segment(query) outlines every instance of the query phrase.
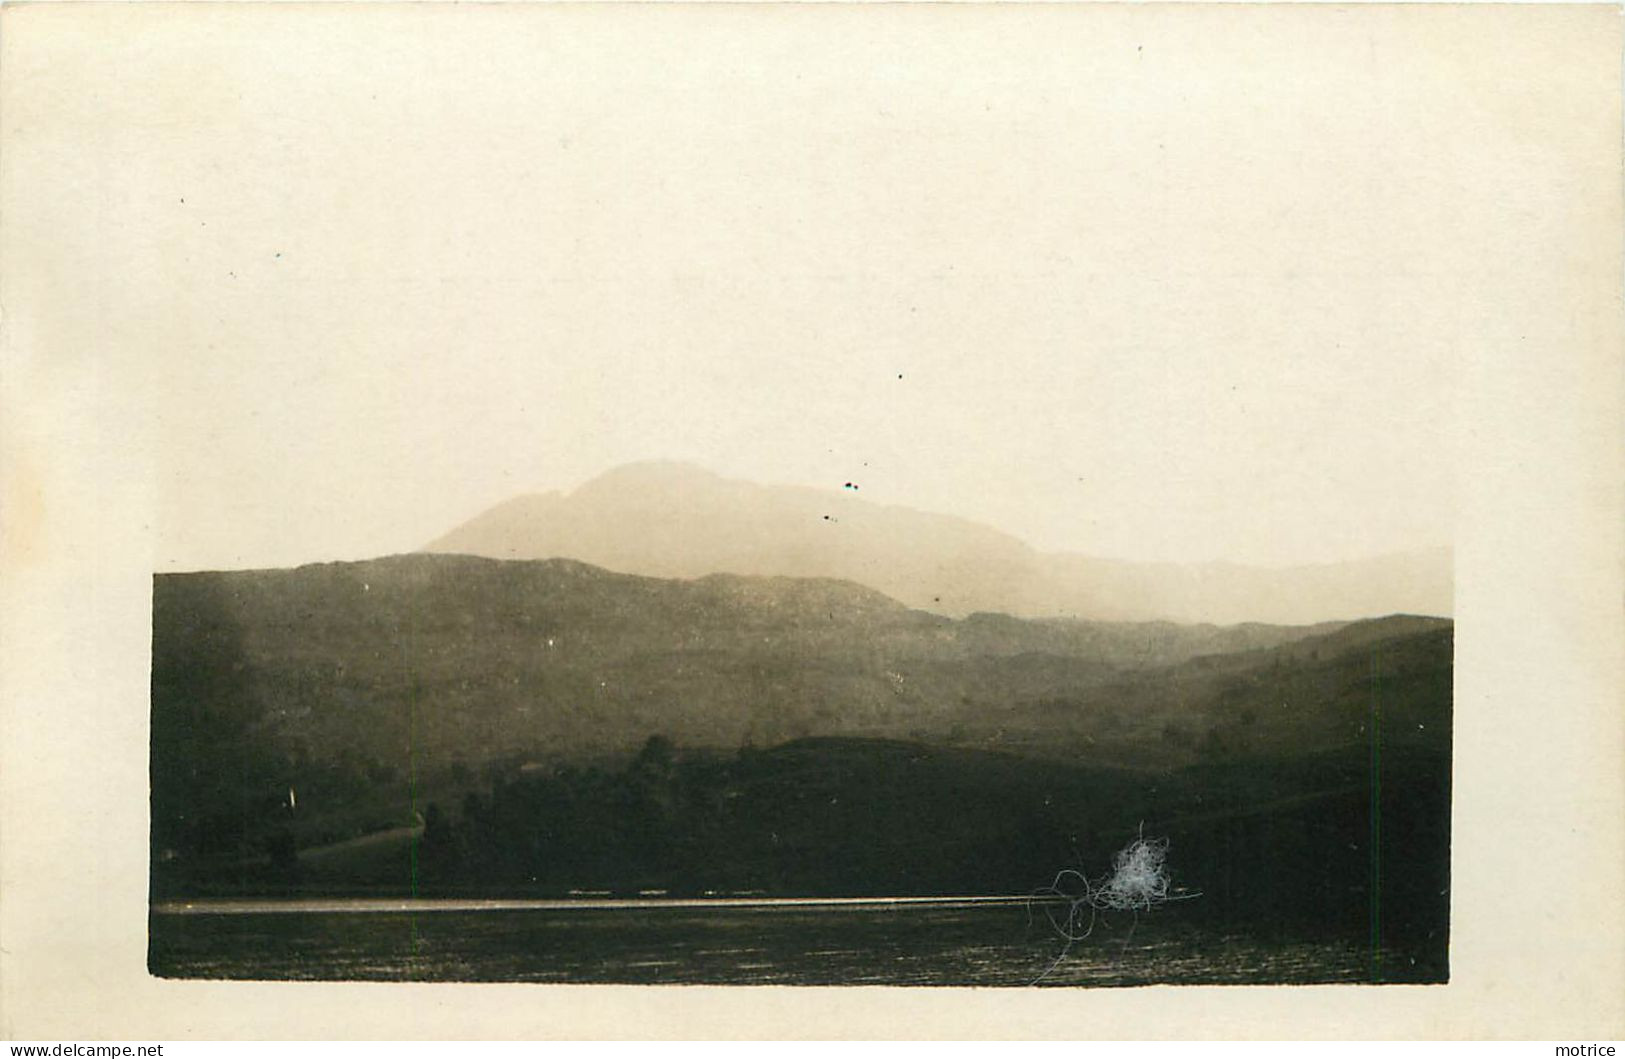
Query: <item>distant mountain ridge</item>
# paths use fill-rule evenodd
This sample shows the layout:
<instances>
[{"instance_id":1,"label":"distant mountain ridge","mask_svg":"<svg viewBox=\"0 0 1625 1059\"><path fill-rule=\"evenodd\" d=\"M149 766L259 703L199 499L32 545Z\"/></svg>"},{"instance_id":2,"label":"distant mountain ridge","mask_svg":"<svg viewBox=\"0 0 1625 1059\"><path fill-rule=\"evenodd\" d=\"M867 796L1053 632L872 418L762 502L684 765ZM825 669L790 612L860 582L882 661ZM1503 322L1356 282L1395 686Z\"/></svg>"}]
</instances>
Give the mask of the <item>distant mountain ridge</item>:
<instances>
[{"instance_id":1,"label":"distant mountain ridge","mask_svg":"<svg viewBox=\"0 0 1625 1059\"><path fill-rule=\"evenodd\" d=\"M868 586L910 607L953 616L984 612L1108 621L1305 624L1405 613L1447 616L1453 611L1452 559L1448 548L1343 563L1273 569L1218 563L1191 565L1123 562L1063 553L1044 553L997 529L956 517L879 504L833 491L731 480L687 464L642 462L613 470L570 492L525 495L496 506L426 545L424 552L504 559L570 558L614 571L655 577L695 578L717 573L843 580Z\"/></svg>"}]
</instances>

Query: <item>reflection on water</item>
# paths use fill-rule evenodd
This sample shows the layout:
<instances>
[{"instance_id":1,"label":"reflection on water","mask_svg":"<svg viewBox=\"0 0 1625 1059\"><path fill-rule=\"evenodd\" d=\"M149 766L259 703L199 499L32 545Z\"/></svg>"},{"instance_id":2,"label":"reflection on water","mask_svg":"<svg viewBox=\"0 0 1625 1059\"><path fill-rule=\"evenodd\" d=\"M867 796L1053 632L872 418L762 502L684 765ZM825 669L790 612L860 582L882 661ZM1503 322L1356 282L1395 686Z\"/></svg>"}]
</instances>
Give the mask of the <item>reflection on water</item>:
<instances>
[{"instance_id":1,"label":"reflection on water","mask_svg":"<svg viewBox=\"0 0 1625 1059\"><path fill-rule=\"evenodd\" d=\"M1044 917L1021 901L948 902L746 903L727 905L667 901L625 902L369 902L323 902L318 909L287 902L155 908L150 919L150 967L155 975L204 978L734 984L1028 985L1122 985L1156 983L1271 983L1439 981L1445 976L1436 961L1370 946L1357 937L1294 937L1211 927L1188 909L1160 909L1147 915L1116 917L1065 951Z\"/></svg>"}]
</instances>

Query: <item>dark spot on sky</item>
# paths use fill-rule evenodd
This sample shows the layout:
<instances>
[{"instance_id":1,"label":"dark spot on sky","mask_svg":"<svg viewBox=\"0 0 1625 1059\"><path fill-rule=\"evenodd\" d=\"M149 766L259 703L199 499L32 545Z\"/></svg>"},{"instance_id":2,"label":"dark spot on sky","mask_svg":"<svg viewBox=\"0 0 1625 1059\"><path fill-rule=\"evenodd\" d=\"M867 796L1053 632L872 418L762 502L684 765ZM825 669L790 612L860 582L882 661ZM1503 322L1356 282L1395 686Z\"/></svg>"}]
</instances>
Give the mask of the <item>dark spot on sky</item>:
<instances>
[{"instance_id":1,"label":"dark spot on sky","mask_svg":"<svg viewBox=\"0 0 1625 1059\"><path fill-rule=\"evenodd\" d=\"M844 484L844 488L855 491L859 489L857 485L849 481Z\"/></svg>"}]
</instances>

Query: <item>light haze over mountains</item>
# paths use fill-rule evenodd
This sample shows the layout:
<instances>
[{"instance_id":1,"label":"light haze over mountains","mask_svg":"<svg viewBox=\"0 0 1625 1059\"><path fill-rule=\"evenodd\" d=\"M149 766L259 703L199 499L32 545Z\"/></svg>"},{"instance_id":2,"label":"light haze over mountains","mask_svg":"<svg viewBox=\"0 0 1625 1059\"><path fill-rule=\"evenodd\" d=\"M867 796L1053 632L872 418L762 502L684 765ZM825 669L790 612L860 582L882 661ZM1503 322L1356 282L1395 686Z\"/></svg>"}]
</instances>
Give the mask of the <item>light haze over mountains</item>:
<instances>
[{"instance_id":1,"label":"light haze over mountains","mask_svg":"<svg viewBox=\"0 0 1625 1059\"><path fill-rule=\"evenodd\" d=\"M424 551L505 559L571 558L618 572L660 577L693 578L719 573L845 579L869 586L915 608L956 616L985 611L1032 617L1227 623L1250 622L1297 624L1404 613L1443 616L1452 613L1452 556L1448 547L1332 564L1268 568L1221 563L1191 564L1124 562L1067 553L1044 553L995 528L960 518L865 501L855 487L832 490L763 484L724 478L688 463L649 462L621 466L567 493L527 494L498 505L431 542Z\"/></svg>"}]
</instances>

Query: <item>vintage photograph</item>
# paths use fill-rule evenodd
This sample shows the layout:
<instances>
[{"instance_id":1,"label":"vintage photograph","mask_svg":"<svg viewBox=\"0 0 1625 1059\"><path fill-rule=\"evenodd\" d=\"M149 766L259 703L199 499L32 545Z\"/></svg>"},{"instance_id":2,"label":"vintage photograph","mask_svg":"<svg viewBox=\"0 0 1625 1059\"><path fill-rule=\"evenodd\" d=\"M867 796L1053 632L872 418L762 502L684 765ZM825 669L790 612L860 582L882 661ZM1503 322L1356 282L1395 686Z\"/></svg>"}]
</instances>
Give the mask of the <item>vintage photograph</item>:
<instances>
[{"instance_id":1,"label":"vintage photograph","mask_svg":"<svg viewBox=\"0 0 1625 1059\"><path fill-rule=\"evenodd\" d=\"M1467 177L1475 127L1451 124L1465 83L1441 74L1432 38L1355 11L1241 33L1226 9L909 6L540 6L428 8L382 33L324 34L329 8L198 41L212 83L154 125L164 163L142 180L161 228L148 251L174 288L148 311L174 347L152 385L161 437L151 582L148 972L163 979L1055 987L1179 984L1444 983L1450 981L1456 371L1477 272L1475 212L1502 189Z\"/></svg>"},{"instance_id":2,"label":"vintage photograph","mask_svg":"<svg viewBox=\"0 0 1625 1059\"><path fill-rule=\"evenodd\" d=\"M1125 984L1152 982L1439 982L1447 976L1451 679L1448 552L1287 569L1136 564L1033 550L988 526L811 489L754 485L673 463L623 466L569 492L517 497L409 555L277 569L160 574L154 593L152 971L184 976L718 983Z\"/></svg>"}]
</instances>

